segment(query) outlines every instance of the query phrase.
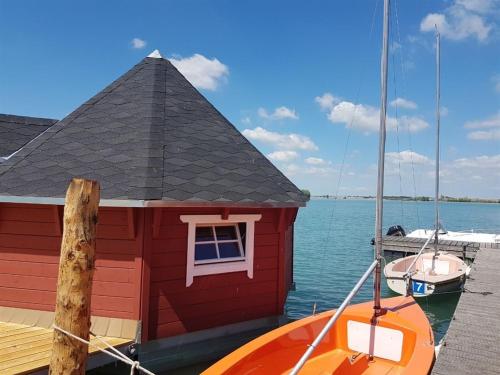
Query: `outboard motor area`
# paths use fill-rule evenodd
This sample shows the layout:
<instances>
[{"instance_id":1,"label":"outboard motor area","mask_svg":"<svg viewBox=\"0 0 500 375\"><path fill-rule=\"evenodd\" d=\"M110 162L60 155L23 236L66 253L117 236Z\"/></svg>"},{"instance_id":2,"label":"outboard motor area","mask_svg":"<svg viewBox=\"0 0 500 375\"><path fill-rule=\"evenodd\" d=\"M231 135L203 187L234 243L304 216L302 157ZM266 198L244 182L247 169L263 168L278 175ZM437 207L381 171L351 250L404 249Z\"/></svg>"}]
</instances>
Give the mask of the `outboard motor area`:
<instances>
[{"instance_id":1,"label":"outboard motor area","mask_svg":"<svg viewBox=\"0 0 500 375\"><path fill-rule=\"evenodd\" d=\"M394 225L389 228L386 234L388 236L394 236L405 237L406 235L406 233L403 227L399 225Z\"/></svg>"}]
</instances>

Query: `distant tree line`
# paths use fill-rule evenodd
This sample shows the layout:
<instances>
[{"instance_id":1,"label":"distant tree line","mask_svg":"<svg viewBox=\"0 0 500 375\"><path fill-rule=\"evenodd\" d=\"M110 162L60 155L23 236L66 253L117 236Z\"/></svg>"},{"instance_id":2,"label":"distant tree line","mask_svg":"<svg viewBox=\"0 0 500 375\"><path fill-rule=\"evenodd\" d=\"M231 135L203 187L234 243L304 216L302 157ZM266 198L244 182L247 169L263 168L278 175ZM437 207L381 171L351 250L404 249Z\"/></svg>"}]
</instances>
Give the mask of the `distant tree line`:
<instances>
[{"instance_id":1,"label":"distant tree line","mask_svg":"<svg viewBox=\"0 0 500 375\"><path fill-rule=\"evenodd\" d=\"M463 202L486 203L500 203L500 199L471 198L467 197L453 197L442 195L441 194L440 201L447 202ZM406 196L384 196L384 199L389 200L417 201L423 201L425 202L432 201L435 199L433 197L421 196L414 197ZM317 198L336 199L375 199L375 197L370 195L366 196L355 195L341 196L337 197L333 195L319 195L313 196ZM311 197L309 191L305 190L309 195L307 196Z\"/></svg>"}]
</instances>

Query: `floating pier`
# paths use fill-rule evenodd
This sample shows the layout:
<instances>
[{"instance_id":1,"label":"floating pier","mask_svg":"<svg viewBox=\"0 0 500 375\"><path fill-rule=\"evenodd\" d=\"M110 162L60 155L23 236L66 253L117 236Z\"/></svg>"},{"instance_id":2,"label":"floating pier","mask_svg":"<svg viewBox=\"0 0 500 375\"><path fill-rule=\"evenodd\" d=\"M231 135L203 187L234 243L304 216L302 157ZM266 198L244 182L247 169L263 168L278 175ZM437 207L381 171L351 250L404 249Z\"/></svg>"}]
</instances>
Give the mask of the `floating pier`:
<instances>
[{"instance_id":1,"label":"floating pier","mask_svg":"<svg viewBox=\"0 0 500 375\"><path fill-rule=\"evenodd\" d=\"M440 251L445 251L466 260L474 260L477 254L480 249L491 250L496 250L500 252L500 243L496 244L492 243L482 243L462 241L439 240L438 247ZM383 245L384 255L395 256L404 256L417 254L425 243L427 239L405 237L389 236L383 236ZM433 242L428 245L429 249L433 249Z\"/></svg>"},{"instance_id":2,"label":"floating pier","mask_svg":"<svg viewBox=\"0 0 500 375\"><path fill-rule=\"evenodd\" d=\"M449 375L474 374L491 375L500 373L500 319L500 274L497 269L500 262L500 243L492 248L481 248L477 251L470 275L465 286L465 291L461 296L439 354L431 374L438 375Z\"/></svg>"},{"instance_id":3,"label":"floating pier","mask_svg":"<svg viewBox=\"0 0 500 375\"><path fill-rule=\"evenodd\" d=\"M461 296L432 372L435 375L453 375L470 374L495 375L500 373L500 312L500 273L497 268L500 263L500 243L479 243L439 240L439 249L473 262L470 275L465 285L465 291ZM384 254L390 256L403 256L416 254L425 243L425 239L385 236L383 240ZM433 248L432 243L429 248Z\"/></svg>"}]
</instances>

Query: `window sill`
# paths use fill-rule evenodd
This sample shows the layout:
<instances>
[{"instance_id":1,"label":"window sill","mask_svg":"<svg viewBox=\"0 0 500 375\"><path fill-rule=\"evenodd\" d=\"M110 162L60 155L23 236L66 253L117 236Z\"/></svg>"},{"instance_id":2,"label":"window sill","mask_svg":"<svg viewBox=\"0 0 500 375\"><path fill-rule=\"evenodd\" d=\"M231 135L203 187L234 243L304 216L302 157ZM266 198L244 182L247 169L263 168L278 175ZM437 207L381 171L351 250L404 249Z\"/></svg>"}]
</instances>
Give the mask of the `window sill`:
<instances>
[{"instance_id":1,"label":"window sill","mask_svg":"<svg viewBox=\"0 0 500 375\"><path fill-rule=\"evenodd\" d=\"M217 274L223 273L236 272L246 271L249 277L251 277L249 270L249 266L247 261L238 261L236 262L213 263L203 264L198 264L194 266L193 272L193 276L197 276Z\"/></svg>"},{"instance_id":2,"label":"window sill","mask_svg":"<svg viewBox=\"0 0 500 375\"><path fill-rule=\"evenodd\" d=\"M245 257L232 257L232 258L212 259L203 260L199 260L194 262L195 267L197 266L209 264L215 264L230 263L241 262L245 262Z\"/></svg>"}]
</instances>

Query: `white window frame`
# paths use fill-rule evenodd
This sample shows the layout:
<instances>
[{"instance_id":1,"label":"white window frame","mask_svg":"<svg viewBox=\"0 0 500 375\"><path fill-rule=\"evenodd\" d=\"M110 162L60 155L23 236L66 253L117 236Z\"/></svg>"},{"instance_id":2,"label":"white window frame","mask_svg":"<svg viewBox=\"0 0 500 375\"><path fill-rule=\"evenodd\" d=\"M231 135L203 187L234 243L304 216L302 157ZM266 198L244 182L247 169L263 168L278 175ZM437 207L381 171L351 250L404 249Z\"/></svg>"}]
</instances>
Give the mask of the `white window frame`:
<instances>
[{"instance_id":1,"label":"white window frame","mask_svg":"<svg viewBox=\"0 0 500 375\"><path fill-rule=\"evenodd\" d=\"M180 215L180 220L184 223L188 224L187 256L186 287L192 285L194 277L197 276L246 271L249 278L253 278L255 222L260 220L263 215L257 214L236 214L228 215L228 219L223 219L221 215ZM236 225L240 223L246 223L245 250L245 256L241 259L229 258L226 260L208 261L195 261L195 251L196 229L197 225L202 226L204 223L206 226L215 225Z\"/></svg>"},{"instance_id":2,"label":"white window frame","mask_svg":"<svg viewBox=\"0 0 500 375\"><path fill-rule=\"evenodd\" d=\"M196 224L196 228L201 227L210 228L213 236L214 240L202 241L196 241L195 237L195 256L196 254L196 245L201 244L214 244L216 249L217 258L201 260L195 260L195 266L202 264L214 263L227 262L237 261L241 261L245 259L245 254L243 246L239 228L238 223L221 223L217 224ZM240 255L236 257L220 258L220 252L219 245L224 243L237 243ZM236 239L224 240L218 240L215 228L219 226L227 226L235 228Z\"/></svg>"}]
</instances>

